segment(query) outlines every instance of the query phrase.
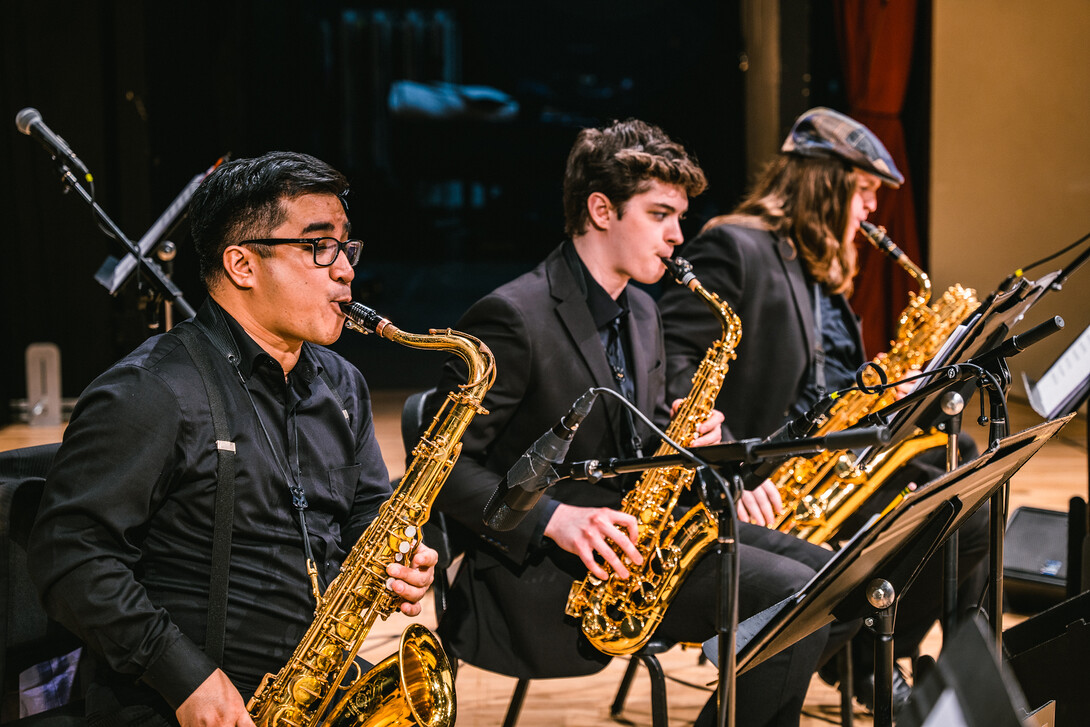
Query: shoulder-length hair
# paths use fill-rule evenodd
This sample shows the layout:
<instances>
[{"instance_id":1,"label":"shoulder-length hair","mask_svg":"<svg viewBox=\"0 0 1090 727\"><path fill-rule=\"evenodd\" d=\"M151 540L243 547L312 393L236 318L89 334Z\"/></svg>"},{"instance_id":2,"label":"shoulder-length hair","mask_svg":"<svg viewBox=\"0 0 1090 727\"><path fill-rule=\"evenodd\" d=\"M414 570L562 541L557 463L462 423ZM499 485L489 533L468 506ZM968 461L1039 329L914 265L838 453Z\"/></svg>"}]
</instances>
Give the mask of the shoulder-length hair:
<instances>
[{"instance_id":1,"label":"shoulder-length hair","mask_svg":"<svg viewBox=\"0 0 1090 727\"><path fill-rule=\"evenodd\" d=\"M725 223L768 230L794 248L810 276L828 293L849 295L853 287L853 279L858 271L856 247L853 240L844 240L852 197L855 193L858 175L853 167L837 159L779 155L765 167L754 185L731 213L713 218L704 226L705 230Z\"/></svg>"}]
</instances>

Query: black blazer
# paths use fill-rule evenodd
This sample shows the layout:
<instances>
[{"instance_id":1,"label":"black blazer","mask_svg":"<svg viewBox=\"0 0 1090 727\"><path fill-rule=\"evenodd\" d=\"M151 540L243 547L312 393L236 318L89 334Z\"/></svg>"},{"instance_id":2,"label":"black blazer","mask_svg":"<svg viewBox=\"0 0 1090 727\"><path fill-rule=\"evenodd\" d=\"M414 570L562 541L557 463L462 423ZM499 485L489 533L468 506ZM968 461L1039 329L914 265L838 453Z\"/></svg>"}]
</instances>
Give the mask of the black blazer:
<instances>
[{"instance_id":1,"label":"black blazer","mask_svg":"<svg viewBox=\"0 0 1090 727\"><path fill-rule=\"evenodd\" d=\"M563 614L571 584L587 575L582 563L541 536L557 501L582 506L621 506L620 479L605 479L596 484L571 480L558 482L514 530L500 533L483 526L482 513L492 493L513 463L591 387L612 387L612 377L600 338L586 303L584 290L558 246L536 269L501 287L471 306L454 328L482 339L496 355L497 380L483 401L488 415L477 415L462 438L462 453L437 497L436 507L470 539L439 628L441 635L456 655L479 667L517 677L551 677L587 674L599 670L609 659L582 640L577 622ZM628 325L638 408L663 426L669 418L665 400L665 358L658 310L648 294L630 287ZM620 406L613 398L600 396L572 441L568 461L621 456L623 431ZM465 365L454 357L447 362L425 421L429 421L445 394L466 381ZM639 433L646 443L652 437L645 427Z\"/></svg>"},{"instance_id":2,"label":"black blazer","mask_svg":"<svg viewBox=\"0 0 1090 727\"><path fill-rule=\"evenodd\" d=\"M812 285L791 245L766 231L722 224L707 231L685 244L678 253L692 264L694 273L706 289L719 295L741 319L742 335L736 350L738 358L730 364L715 407L725 414L724 441L765 436L776 430L790 415L790 407L799 399L811 373L815 343L819 340L814 318ZM667 357L668 393L671 399L688 395L691 379L710 345L721 336L721 326L702 300L679 286L668 286L658 304L662 313ZM834 303L845 310L858 351L863 351L859 320L842 296L833 296Z\"/></svg>"}]
</instances>

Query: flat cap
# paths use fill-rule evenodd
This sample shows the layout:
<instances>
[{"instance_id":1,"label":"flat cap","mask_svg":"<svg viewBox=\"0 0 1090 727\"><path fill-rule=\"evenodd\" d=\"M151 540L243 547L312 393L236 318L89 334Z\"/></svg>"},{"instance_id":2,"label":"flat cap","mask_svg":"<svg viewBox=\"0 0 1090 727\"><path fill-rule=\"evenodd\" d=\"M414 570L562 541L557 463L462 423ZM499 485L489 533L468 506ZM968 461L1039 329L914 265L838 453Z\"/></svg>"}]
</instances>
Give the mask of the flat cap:
<instances>
[{"instance_id":1,"label":"flat cap","mask_svg":"<svg viewBox=\"0 0 1090 727\"><path fill-rule=\"evenodd\" d=\"M826 107L816 107L805 112L796 120L781 148L781 152L807 157L839 158L854 166L877 176L892 187L898 187L905 181L887 149L873 132L864 125L845 115Z\"/></svg>"}]
</instances>

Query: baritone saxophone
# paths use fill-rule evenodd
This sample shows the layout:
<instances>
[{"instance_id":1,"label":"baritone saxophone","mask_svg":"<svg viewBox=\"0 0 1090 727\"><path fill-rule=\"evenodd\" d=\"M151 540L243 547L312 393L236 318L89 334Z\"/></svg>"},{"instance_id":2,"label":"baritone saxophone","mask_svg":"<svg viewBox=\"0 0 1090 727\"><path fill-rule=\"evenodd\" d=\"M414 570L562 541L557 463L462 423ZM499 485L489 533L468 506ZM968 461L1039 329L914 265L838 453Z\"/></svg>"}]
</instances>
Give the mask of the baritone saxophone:
<instances>
[{"instance_id":1,"label":"baritone saxophone","mask_svg":"<svg viewBox=\"0 0 1090 727\"><path fill-rule=\"evenodd\" d=\"M405 333L366 306L355 302L341 305L348 328L364 333L371 333L412 348L445 350L465 360L469 370L467 383L451 393L415 449L405 475L345 559L340 572L319 599L314 620L286 665L275 675L267 674L247 707L258 727L278 727L419 725L423 727L452 727L456 717L456 702L452 670L440 643L428 629L415 623L404 631L398 651L362 675L354 659L376 619L385 619L399 606L400 598L386 587L386 567L391 563L410 563L420 541L420 533L440 488L461 450L460 438L475 414L487 414L481 403L495 379L494 357L485 344L475 338L449 329L430 331L428 335Z\"/></svg>"},{"instance_id":2,"label":"baritone saxophone","mask_svg":"<svg viewBox=\"0 0 1090 727\"><path fill-rule=\"evenodd\" d=\"M573 585L566 606L566 614L581 619L582 630L590 642L602 652L613 655L631 654L647 643L683 581L697 561L716 541L718 533L717 520L701 502L675 521L674 512L680 495L691 485L695 471L680 466L649 469L622 501L622 511L635 517L639 525L636 546L645 560L640 567L618 552L631 576L622 580L611 574L604 581L590 574ZM667 428L667 435L683 447L695 440L698 425L706 420L713 407L742 333L741 322L730 306L700 285L686 259L663 260L677 282L699 295L718 317L724 333L707 352L692 380L693 386ZM665 442L656 450L656 456L674 453L674 448Z\"/></svg>"},{"instance_id":3,"label":"baritone saxophone","mask_svg":"<svg viewBox=\"0 0 1090 727\"><path fill-rule=\"evenodd\" d=\"M826 543L837 532L846 519L857 511L900 466L921 452L945 444L948 435L940 431L922 432L884 449L873 450L865 463L850 452L828 451L809 457L795 457L782 464L769 478L778 488L784 509L769 526L816 544ZM884 229L864 221L860 226L866 238L905 269L917 282L920 289L899 317L897 335L889 351L874 358L872 363L883 371L888 381L897 381L919 368L935 356L952 333L978 306L974 290L957 285L950 287L933 305L931 280L889 238ZM879 394L853 390L840 397L829 411L815 434L819 436L852 426L865 416L893 402L897 392L890 388ZM864 384L873 385L881 383L876 373L868 368L863 374Z\"/></svg>"}]
</instances>

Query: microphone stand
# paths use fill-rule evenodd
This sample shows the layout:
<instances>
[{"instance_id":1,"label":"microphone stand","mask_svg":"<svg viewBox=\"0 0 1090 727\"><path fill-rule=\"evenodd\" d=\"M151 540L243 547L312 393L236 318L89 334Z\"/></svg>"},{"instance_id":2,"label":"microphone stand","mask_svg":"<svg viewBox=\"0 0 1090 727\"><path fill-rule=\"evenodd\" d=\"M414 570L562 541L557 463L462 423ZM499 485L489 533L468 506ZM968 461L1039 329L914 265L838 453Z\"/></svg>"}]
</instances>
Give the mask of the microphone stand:
<instances>
[{"instance_id":1,"label":"microphone stand","mask_svg":"<svg viewBox=\"0 0 1090 727\"><path fill-rule=\"evenodd\" d=\"M739 619L738 608L739 580L740 569L737 542L737 516L732 489L723 478L713 474L720 486L713 491L707 484L707 467L696 468L695 475L701 500L710 513L714 513L717 521L717 539L714 551L718 566L718 584L716 604L716 626L719 706L717 712L717 727L735 727L736 673L736 632ZM736 471L728 478L736 492L741 485L741 477Z\"/></svg>"},{"instance_id":2,"label":"microphone stand","mask_svg":"<svg viewBox=\"0 0 1090 727\"><path fill-rule=\"evenodd\" d=\"M801 456L832 447L845 448L853 444L888 441L888 431L883 427L871 427L859 430L848 430L830 435L788 441L768 442L761 438L688 449L692 454L679 453L628 459L612 458L603 462L593 459L562 466L557 471L571 479L595 482L603 478L662 467L692 466L694 461L706 462L695 469L701 500L708 510L716 515L718 531L714 553L718 563L718 588L716 612L716 625L719 707L716 720L719 727L734 727L736 652L736 636L738 620L738 578L737 517L732 489L741 489L740 466L786 456ZM711 463L727 471L728 478L721 477L710 469ZM719 488L709 487L707 480L709 474L719 482ZM838 434L842 443L836 444Z\"/></svg>"},{"instance_id":3,"label":"microphone stand","mask_svg":"<svg viewBox=\"0 0 1090 727\"><path fill-rule=\"evenodd\" d=\"M83 186L79 182L69 167L60 158L55 158L61 175L61 180L67 189L75 190L82 199L89 204L96 217L125 248L127 252L135 257L140 270L145 273L148 281L153 289L166 303L174 303L186 318L192 318L196 312L185 300L181 292L156 264L142 255L132 241L127 238Z\"/></svg>"}]
</instances>

